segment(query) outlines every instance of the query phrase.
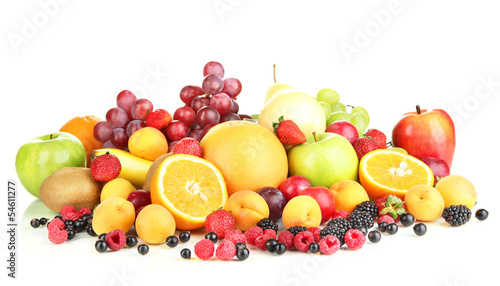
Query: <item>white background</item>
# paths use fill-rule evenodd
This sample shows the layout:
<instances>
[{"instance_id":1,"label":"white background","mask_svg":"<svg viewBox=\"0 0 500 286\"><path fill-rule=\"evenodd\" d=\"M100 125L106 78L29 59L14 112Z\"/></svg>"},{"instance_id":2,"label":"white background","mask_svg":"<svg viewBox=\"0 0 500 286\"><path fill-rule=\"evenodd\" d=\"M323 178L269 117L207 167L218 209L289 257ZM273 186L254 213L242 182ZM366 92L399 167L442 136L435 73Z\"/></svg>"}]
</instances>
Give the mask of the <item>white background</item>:
<instances>
[{"instance_id":1,"label":"white background","mask_svg":"<svg viewBox=\"0 0 500 286\"><path fill-rule=\"evenodd\" d=\"M48 242L45 229L31 229L27 223L31 218L52 215L19 185L17 213L19 222L17 280L7 279L6 190L1 197L1 278L10 284L33 283L40 285L71 283L90 285L135 285L177 283L236 284L316 285L320 283L341 284L388 285L391 281L405 285L498 285L496 262L500 253L497 241L499 189L498 184L499 141L498 114L500 91L500 74L499 5L492 1L412 1L252 1L230 0L186 1L61 1L3 1L0 8L2 121L3 125L1 172L5 186L8 179L17 179L14 162L17 149L30 138L57 131L71 117L93 114L103 118L107 110L115 106L118 92L127 88L151 100L156 108L163 108L173 113L181 104L178 93L184 85L201 85L203 65L214 59L224 64L227 77L238 77L244 86L238 100L242 113L257 113L262 109L266 91L272 83L272 64L277 64L277 79L314 96L318 90L328 87L339 91L343 103L364 106L371 114L370 127L380 129L390 136L393 127L403 113L414 110L416 103L425 108L443 108L451 114L456 122L457 144L452 173L462 175L472 181L479 193L478 206L490 210L490 219L480 223L474 218L465 227L449 228L441 219L428 225L428 235L415 237L411 229L401 229L395 237L384 236L379 244L368 243L359 251L342 250L330 257L291 252L279 257L255 250L245 262L183 261L179 255L180 247L169 249L166 245L151 247L149 255L139 256L134 248L100 255L93 248L94 240L85 234L59 246ZM346 54L341 47L350 47L351 54ZM186 246L191 248L201 233Z\"/></svg>"}]
</instances>

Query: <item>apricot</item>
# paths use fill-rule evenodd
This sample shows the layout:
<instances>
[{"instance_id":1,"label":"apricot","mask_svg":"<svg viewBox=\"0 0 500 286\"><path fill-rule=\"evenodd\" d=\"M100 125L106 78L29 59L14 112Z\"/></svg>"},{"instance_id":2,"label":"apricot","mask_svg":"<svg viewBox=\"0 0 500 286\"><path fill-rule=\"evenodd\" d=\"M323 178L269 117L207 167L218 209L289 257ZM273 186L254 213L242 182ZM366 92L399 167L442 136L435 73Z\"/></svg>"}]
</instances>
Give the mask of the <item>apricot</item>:
<instances>
[{"instance_id":1,"label":"apricot","mask_svg":"<svg viewBox=\"0 0 500 286\"><path fill-rule=\"evenodd\" d=\"M121 229L125 234L130 230L134 223L135 217L135 210L133 204L124 198L116 197L111 197L101 202L95 210L92 225L94 230L98 235L109 232L116 229Z\"/></svg>"},{"instance_id":2,"label":"apricot","mask_svg":"<svg viewBox=\"0 0 500 286\"><path fill-rule=\"evenodd\" d=\"M167 237L174 234L176 228L176 224L174 219L170 212L163 206L156 204L150 204L143 208L138 215L135 224L135 228L138 235L143 241L149 244L158 244L165 243Z\"/></svg>"},{"instance_id":3,"label":"apricot","mask_svg":"<svg viewBox=\"0 0 500 286\"><path fill-rule=\"evenodd\" d=\"M417 220L424 221L432 221L440 217L444 209L445 205L443 198L440 193L433 187L426 185L416 185L408 190L407 194L405 196L405 202L409 213L411 213Z\"/></svg>"},{"instance_id":4,"label":"apricot","mask_svg":"<svg viewBox=\"0 0 500 286\"><path fill-rule=\"evenodd\" d=\"M246 190L242 190L234 193L228 198L224 206L224 209L230 212L235 219L235 228L245 231L254 226L256 226L257 222L264 218L269 218L269 208L264 198L257 193L253 191Z\"/></svg>"},{"instance_id":5,"label":"apricot","mask_svg":"<svg viewBox=\"0 0 500 286\"><path fill-rule=\"evenodd\" d=\"M131 154L144 159L148 160L153 161L162 155L168 153L168 142L165 136L162 132L155 128L151 127L145 127L138 130L132 134L129 139L128 144L129 149Z\"/></svg>"},{"instance_id":6,"label":"apricot","mask_svg":"<svg viewBox=\"0 0 500 286\"><path fill-rule=\"evenodd\" d=\"M321 209L319 205L314 198L306 195L300 195L293 198L286 204L282 214L282 220L284 225L287 229L294 226L317 227L321 224L322 215L321 213Z\"/></svg>"},{"instance_id":7,"label":"apricot","mask_svg":"<svg viewBox=\"0 0 500 286\"><path fill-rule=\"evenodd\" d=\"M356 206L361 203L369 200L369 196L363 186L357 182L352 180L342 180L332 185L330 189L335 198L336 210L339 211L346 211L351 213Z\"/></svg>"},{"instance_id":8,"label":"apricot","mask_svg":"<svg viewBox=\"0 0 500 286\"><path fill-rule=\"evenodd\" d=\"M111 197L120 197L126 199L127 199L130 193L136 190L136 189L128 180L121 178L116 178L108 182L103 186L100 196L100 200L101 202Z\"/></svg>"},{"instance_id":9,"label":"apricot","mask_svg":"<svg viewBox=\"0 0 500 286\"><path fill-rule=\"evenodd\" d=\"M435 187L441 194L443 198L445 203L445 207L449 207L451 205L458 205L462 204L466 206L472 210L476 204L477 198L477 192L475 188L471 182L465 178L459 175L451 175L441 179L436 185Z\"/></svg>"}]
</instances>

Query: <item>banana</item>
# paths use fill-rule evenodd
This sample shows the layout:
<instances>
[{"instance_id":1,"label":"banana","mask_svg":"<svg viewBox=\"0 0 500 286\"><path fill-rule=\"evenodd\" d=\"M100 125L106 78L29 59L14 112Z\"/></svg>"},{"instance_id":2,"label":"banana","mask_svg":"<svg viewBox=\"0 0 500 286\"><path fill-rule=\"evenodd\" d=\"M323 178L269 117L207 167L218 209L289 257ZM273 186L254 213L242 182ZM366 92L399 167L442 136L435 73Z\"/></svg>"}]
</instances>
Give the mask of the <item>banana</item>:
<instances>
[{"instance_id":1,"label":"banana","mask_svg":"<svg viewBox=\"0 0 500 286\"><path fill-rule=\"evenodd\" d=\"M133 155L129 152L123 150L108 148L101 148L93 151L90 158L91 162L95 158L99 156L108 153L114 155L119 159L122 168L120 173L118 177L128 180L131 183L138 189L142 189L145 181L147 173L153 162Z\"/></svg>"}]
</instances>

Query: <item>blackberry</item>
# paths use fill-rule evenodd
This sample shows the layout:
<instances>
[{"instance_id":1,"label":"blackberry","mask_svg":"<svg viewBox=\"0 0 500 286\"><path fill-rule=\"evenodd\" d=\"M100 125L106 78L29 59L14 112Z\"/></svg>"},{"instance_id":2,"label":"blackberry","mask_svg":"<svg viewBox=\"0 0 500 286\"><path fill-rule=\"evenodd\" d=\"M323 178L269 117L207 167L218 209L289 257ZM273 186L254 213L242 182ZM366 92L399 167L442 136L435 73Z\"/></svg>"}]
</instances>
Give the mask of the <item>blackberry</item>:
<instances>
[{"instance_id":1,"label":"blackberry","mask_svg":"<svg viewBox=\"0 0 500 286\"><path fill-rule=\"evenodd\" d=\"M362 227L364 227L367 229L373 228L374 224L374 219L370 213L363 211L353 211L352 213L348 215L348 219L350 223L352 228L355 229Z\"/></svg>"},{"instance_id":2,"label":"blackberry","mask_svg":"<svg viewBox=\"0 0 500 286\"><path fill-rule=\"evenodd\" d=\"M375 203L370 201L364 201L356 206L353 211L354 212L363 211L369 213L373 219L374 221L378 216L378 209Z\"/></svg>"},{"instance_id":3,"label":"blackberry","mask_svg":"<svg viewBox=\"0 0 500 286\"><path fill-rule=\"evenodd\" d=\"M448 223L452 226L458 226L462 225L466 223L470 220L472 214L470 209L468 208L464 205L452 205L444 209L442 216L445 220Z\"/></svg>"},{"instance_id":4,"label":"blackberry","mask_svg":"<svg viewBox=\"0 0 500 286\"><path fill-rule=\"evenodd\" d=\"M298 233L302 231L306 231L308 230L307 227L301 226L293 226L295 227L291 227L288 229L287 230L291 232L294 236L298 234Z\"/></svg>"},{"instance_id":5,"label":"blackberry","mask_svg":"<svg viewBox=\"0 0 500 286\"><path fill-rule=\"evenodd\" d=\"M273 229L277 234L278 232L278 224L266 218L262 218L257 224L263 231L267 229Z\"/></svg>"},{"instance_id":6,"label":"blackberry","mask_svg":"<svg viewBox=\"0 0 500 286\"><path fill-rule=\"evenodd\" d=\"M347 219L339 217L339 218L330 219L327 223L327 227L329 226L333 226L339 228L345 229L346 231L352 228L351 225L351 224Z\"/></svg>"},{"instance_id":7,"label":"blackberry","mask_svg":"<svg viewBox=\"0 0 500 286\"><path fill-rule=\"evenodd\" d=\"M333 226L327 226L323 228L320 232L320 234L321 238L322 238L328 235L332 235L338 238L340 242L341 246L345 244L345 238L344 240L345 233L350 229L346 229L338 227L331 225Z\"/></svg>"}]
</instances>

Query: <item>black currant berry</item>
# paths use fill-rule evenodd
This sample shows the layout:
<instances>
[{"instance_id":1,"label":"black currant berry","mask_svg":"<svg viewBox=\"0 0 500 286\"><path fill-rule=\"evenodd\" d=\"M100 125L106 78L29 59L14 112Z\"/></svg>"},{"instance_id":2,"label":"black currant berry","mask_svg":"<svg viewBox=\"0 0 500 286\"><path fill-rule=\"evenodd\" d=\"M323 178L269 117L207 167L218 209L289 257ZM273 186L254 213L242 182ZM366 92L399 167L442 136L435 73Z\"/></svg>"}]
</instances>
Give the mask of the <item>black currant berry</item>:
<instances>
[{"instance_id":1,"label":"black currant berry","mask_svg":"<svg viewBox=\"0 0 500 286\"><path fill-rule=\"evenodd\" d=\"M168 237L167 236L166 243L167 245L172 248L177 246L179 242L179 240L176 236L172 235Z\"/></svg>"},{"instance_id":2,"label":"black currant berry","mask_svg":"<svg viewBox=\"0 0 500 286\"><path fill-rule=\"evenodd\" d=\"M478 209L475 214L475 216L477 219L482 221L487 219L489 214L487 210L483 209Z\"/></svg>"},{"instance_id":3,"label":"black currant berry","mask_svg":"<svg viewBox=\"0 0 500 286\"><path fill-rule=\"evenodd\" d=\"M416 235L421 236L425 235L427 230L426 225L422 223L415 224L413 228Z\"/></svg>"},{"instance_id":4,"label":"black currant berry","mask_svg":"<svg viewBox=\"0 0 500 286\"><path fill-rule=\"evenodd\" d=\"M369 232L368 237L369 241L373 243L378 243L381 239L381 233L379 231L375 230Z\"/></svg>"},{"instance_id":5,"label":"black currant berry","mask_svg":"<svg viewBox=\"0 0 500 286\"><path fill-rule=\"evenodd\" d=\"M137 238L136 238L133 236L128 236L126 239L126 245L130 247L134 247L138 242Z\"/></svg>"},{"instance_id":6,"label":"black currant berry","mask_svg":"<svg viewBox=\"0 0 500 286\"><path fill-rule=\"evenodd\" d=\"M40 225L40 220L36 218L34 218L30 221L30 225L34 228L38 228Z\"/></svg>"},{"instance_id":7,"label":"black currant berry","mask_svg":"<svg viewBox=\"0 0 500 286\"><path fill-rule=\"evenodd\" d=\"M386 228L386 232L391 235L396 234L398 231L398 227L396 223L390 223Z\"/></svg>"},{"instance_id":8,"label":"black currant berry","mask_svg":"<svg viewBox=\"0 0 500 286\"><path fill-rule=\"evenodd\" d=\"M218 238L217 234L213 232L210 232L206 234L205 237L205 238L210 240L215 244L217 242Z\"/></svg>"},{"instance_id":9,"label":"black currant berry","mask_svg":"<svg viewBox=\"0 0 500 286\"><path fill-rule=\"evenodd\" d=\"M149 246L145 244L140 244L142 245L139 245L137 249L138 249L138 253L142 255L146 255L149 251Z\"/></svg>"},{"instance_id":10,"label":"black currant berry","mask_svg":"<svg viewBox=\"0 0 500 286\"><path fill-rule=\"evenodd\" d=\"M237 251L236 255L238 259L239 260L241 261L247 259L249 256L249 251L246 247L242 248L244 247L237 249Z\"/></svg>"},{"instance_id":11,"label":"black currant berry","mask_svg":"<svg viewBox=\"0 0 500 286\"><path fill-rule=\"evenodd\" d=\"M184 243L189 241L191 237L189 231L184 231L179 234L179 238L180 242Z\"/></svg>"},{"instance_id":12,"label":"black currant berry","mask_svg":"<svg viewBox=\"0 0 500 286\"><path fill-rule=\"evenodd\" d=\"M320 252L319 251L319 244L315 242L313 242L309 244L309 252L314 253Z\"/></svg>"},{"instance_id":13,"label":"black currant berry","mask_svg":"<svg viewBox=\"0 0 500 286\"><path fill-rule=\"evenodd\" d=\"M191 253L190 249L186 248L185 248L181 250L180 254L183 259L190 259L191 257Z\"/></svg>"},{"instance_id":14,"label":"black currant berry","mask_svg":"<svg viewBox=\"0 0 500 286\"><path fill-rule=\"evenodd\" d=\"M406 214L401 215L400 220L403 226L411 226L415 221L415 219L413 215L409 213L404 213Z\"/></svg>"},{"instance_id":15,"label":"black currant berry","mask_svg":"<svg viewBox=\"0 0 500 286\"><path fill-rule=\"evenodd\" d=\"M287 250L287 249L285 244L280 242L281 243L278 243L275 247L275 253L279 255L280 255L284 254Z\"/></svg>"},{"instance_id":16,"label":"black currant berry","mask_svg":"<svg viewBox=\"0 0 500 286\"><path fill-rule=\"evenodd\" d=\"M99 252L101 253L106 251L108 247L107 243L105 242L107 241L101 240L97 240L95 244L95 249Z\"/></svg>"}]
</instances>

